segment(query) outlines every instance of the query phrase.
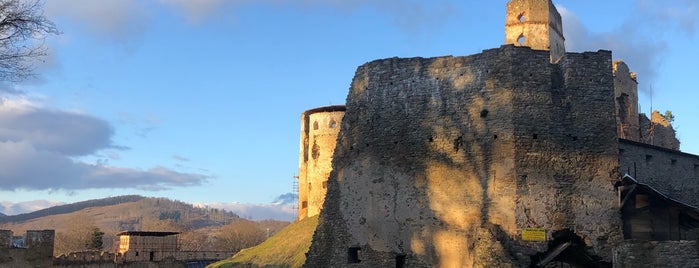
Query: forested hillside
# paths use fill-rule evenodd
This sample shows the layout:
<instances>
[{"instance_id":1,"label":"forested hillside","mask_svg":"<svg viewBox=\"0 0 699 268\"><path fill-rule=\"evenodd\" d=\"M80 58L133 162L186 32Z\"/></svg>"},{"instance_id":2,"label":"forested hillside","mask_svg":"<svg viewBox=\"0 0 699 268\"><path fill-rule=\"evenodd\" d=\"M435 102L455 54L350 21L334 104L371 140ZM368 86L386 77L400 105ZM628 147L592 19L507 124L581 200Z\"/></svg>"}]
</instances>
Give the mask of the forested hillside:
<instances>
[{"instance_id":1,"label":"forested hillside","mask_svg":"<svg viewBox=\"0 0 699 268\"><path fill-rule=\"evenodd\" d=\"M86 208L93 207L106 206L129 202L134 202L145 198L146 197L135 195L128 195L126 196L122 196L100 199L90 200L52 207L28 213L0 218L0 223L13 222L19 222L52 215L63 214L78 211Z\"/></svg>"},{"instance_id":2,"label":"forested hillside","mask_svg":"<svg viewBox=\"0 0 699 268\"><path fill-rule=\"evenodd\" d=\"M217 209L196 207L183 202L164 198L148 198L140 196L123 196L87 201L45 209L31 213L0 218L4 223L0 224L0 229L10 229L16 234L22 234L27 230L56 229L55 256L76 251L96 249L91 241L95 235L102 233L102 251L113 251L116 239L115 234L127 230L158 231L169 231L180 232L179 239L182 250L190 250L235 251L258 244L288 224L288 222L270 221L256 222L243 219L233 213Z\"/></svg>"}]
</instances>

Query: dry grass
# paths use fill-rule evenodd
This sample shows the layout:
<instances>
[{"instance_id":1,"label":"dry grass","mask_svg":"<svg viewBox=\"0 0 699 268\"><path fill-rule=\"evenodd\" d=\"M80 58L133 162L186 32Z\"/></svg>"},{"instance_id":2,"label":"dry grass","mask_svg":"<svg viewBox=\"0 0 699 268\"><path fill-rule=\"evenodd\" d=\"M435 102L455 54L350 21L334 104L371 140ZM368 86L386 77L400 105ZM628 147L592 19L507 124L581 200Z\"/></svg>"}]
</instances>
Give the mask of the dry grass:
<instances>
[{"instance_id":1,"label":"dry grass","mask_svg":"<svg viewBox=\"0 0 699 268\"><path fill-rule=\"evenodd\" d=\"M259 245L254 247L243 250L231 258L207 266L207 268L228 268L251 267L286 267L291 268L300 267L304 264L306 256L305 255L311 245L312 237L318 223L318 215L291 224Z\"/></svg>"}]
</instances>

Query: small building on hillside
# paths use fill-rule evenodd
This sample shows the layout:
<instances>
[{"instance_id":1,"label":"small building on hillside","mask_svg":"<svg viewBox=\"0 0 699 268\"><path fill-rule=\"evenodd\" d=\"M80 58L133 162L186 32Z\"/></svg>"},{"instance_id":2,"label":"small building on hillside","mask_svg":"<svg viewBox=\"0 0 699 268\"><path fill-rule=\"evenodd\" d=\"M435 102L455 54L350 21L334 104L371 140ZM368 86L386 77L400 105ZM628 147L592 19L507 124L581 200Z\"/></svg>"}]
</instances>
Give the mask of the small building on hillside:
<instances>
[{"instance_id":1,"label":"small building on hillside","mask_svg":"<svg viewBox=\"0 0 699 268\"><path fill-rule=\"evenodd\" d=\"M119 238L119 244L118 253L126 255L127 253L138 259L142 259L150 261L154 261L157 252L159 255L165 252L175 252L179 250L177 240L178 232L166 232L144 231L124 231L116 234Z\"/></svg>"}]
</instances>

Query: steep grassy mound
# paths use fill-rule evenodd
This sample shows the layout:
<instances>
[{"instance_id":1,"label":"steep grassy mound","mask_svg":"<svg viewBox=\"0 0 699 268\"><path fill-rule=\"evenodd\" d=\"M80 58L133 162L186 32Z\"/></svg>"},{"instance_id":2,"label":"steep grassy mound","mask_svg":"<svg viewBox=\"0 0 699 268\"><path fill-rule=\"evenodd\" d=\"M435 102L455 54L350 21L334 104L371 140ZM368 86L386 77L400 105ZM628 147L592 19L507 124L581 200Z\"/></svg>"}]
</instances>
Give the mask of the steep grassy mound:
<instances>
[{"instance_id":1,"label":"steep grassy mound","mask_svg":"<svg viewBox=\"0 0 699 268\"><path fill-rule=\"evenodd\" d=\"M318 216L314 216L291 224L274 235L261 244L257 246L243 250L231 258L207 266L207 268L227 268L250 267L286 267L284 268L300 267L304 264L306 256L305 255L311 245L312 237L318 223Z\"/></svg>"}]
</instances>

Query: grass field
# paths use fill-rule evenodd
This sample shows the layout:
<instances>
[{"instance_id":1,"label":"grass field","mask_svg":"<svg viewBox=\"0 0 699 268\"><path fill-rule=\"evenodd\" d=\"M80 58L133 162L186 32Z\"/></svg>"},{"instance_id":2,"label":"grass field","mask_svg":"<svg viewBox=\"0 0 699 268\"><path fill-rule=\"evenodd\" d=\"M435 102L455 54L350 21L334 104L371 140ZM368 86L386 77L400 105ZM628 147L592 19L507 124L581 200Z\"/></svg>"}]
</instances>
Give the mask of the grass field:
<instances>
[{"instance_id":1,"label":"grass field","mask_svg":"<svg viewBox=\"0 0 699 268\"><path fill-rule=\"evenodd\" d=\"M311 245L312 237L318 223L318 216L314 216L291 224L259 245L254 247L243 250L231 258L207 266L207 268L269 267L286 267L290 268L301 267L305 261L305 254Z\"/></svg>"}]
</instances>

